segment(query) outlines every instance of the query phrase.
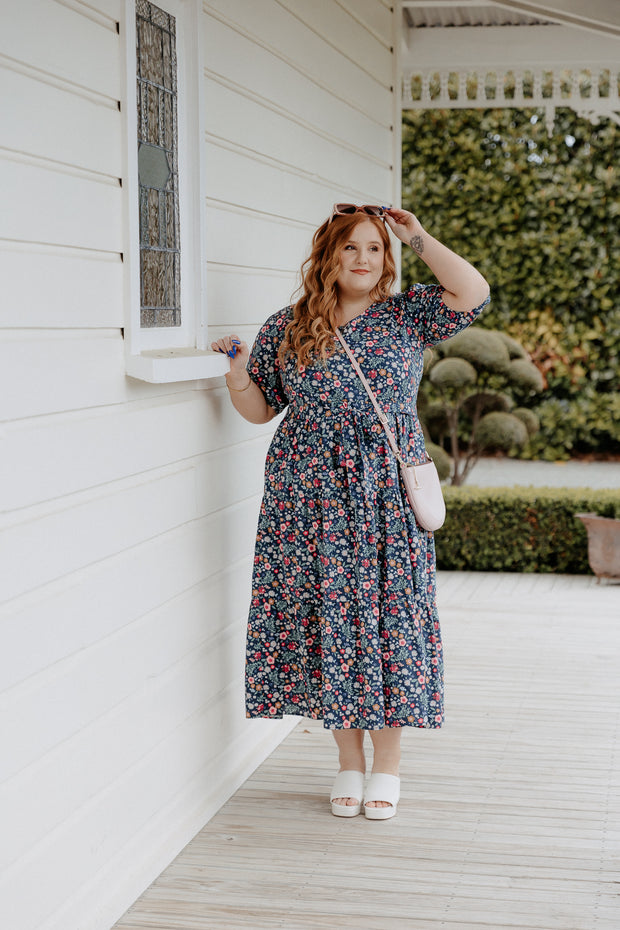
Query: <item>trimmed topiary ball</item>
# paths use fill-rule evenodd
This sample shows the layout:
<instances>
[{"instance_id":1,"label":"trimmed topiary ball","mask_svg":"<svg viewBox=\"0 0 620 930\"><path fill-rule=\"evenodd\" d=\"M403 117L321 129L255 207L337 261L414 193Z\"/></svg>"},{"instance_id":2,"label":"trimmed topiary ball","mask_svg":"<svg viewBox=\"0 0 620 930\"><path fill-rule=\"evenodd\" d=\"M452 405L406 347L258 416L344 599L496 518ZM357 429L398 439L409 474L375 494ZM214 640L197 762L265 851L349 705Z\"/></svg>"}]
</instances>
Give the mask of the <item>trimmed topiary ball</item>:
<instances>
[{"instance_id":1,"label":"trimmed topiary ball","mask_svg":"<svg viewBox=\"0 0 620 930\"><path fill-rule=\"evenodd\" d=\"M471 384L475 383L476 379L476 371L472 364L461 358L444 358L439 361L431 368L429 376L431 383L441 390L448 391L458 391Z\"/></svg>"},{"instance_id":2,"label":"trimmed topiary ball","mask_svg":"<svg viewBox=\"0 0 620 930\"><path fill-rule=\"evenodd\" d=\"M428 429L432 436L437 437L444 433L448 430L448 419L445 404L436 401L425 404L421 416L423 423Z\"/></svg>"},{"instance_id":3,"label":"trimmed topiary ball","mask_svg":"<svg viewBox=\"0 0 620 930\"><path fill-rule=\"evenodd\" d=\"M528 433L523 421L511 413L501 412L491 412L482 417L477 426L474 435L475 444L479 450L494 450L508 452L513 448L524 445L528 437Z\"/></svg>"},{"instance_id":4,"label":"trimmed topiary ball","mask_svg":"<svg viewBox=\"0 0 620 930\"><path fill-rule=\"evenodd\" d=\"M510 363L509 372L509 376L516 387L523 391L527 391L536 393L542 391L543 387L543 381L542 374L532 362L526 359L513 359Z\"/></svg>"},{"instance_id":5,"label":"trimmed topiary ball","mask_svg":"<svg viewBox=\"0 0 620 930\"><path fill-rule=\"evenodd\" d=\"M468 396L463 403L463 408L471 417L480 403L480 412L483 413L497 411L509 412L514 405L514 401L506 394L501 392L487 391L482 391Z\"/></svg>"},{"instance_id":6,"label":"trimmed topiary ball","mask_svg":"<svg viewBox=\"0 0 620 930\"><path fill-rule=\"evenodd\" d=\"M469 362L478 370L486 370L498 373L507 373L510 365L510 357L508 349L498 333L476 328L470 328L450 338L444 345L444 353L447 358L458 357Z\"/></svg>"},{"instance_id":7,"label":"trimmed topiary ball","mask_svg":"<svg viewBox=\"0 0 620 930\"><path fill-rule=\"evenodd\" d=\"M424 435L449 450L453 457L451 480L456 487L465 481L479 454L483 449L498 450L513 453L527 442L528 431L535 431L537 421L526 412L521 416L510 415L517 403L527 407L531 396L542 389L543 379L524 348L514 339L502 332L474 326L433 347L433 355L425 354L425 374L419 395L419 409Z\"/></svg>"},{"instance_id":8,"label":"trimmed topiary ball","mask_svg":"<svg viewBox=\"0 0 620 930\"><path fill-rule=\"evenodd\" d=\"M538 416L531 410L527 408L519 407L512 411L513 415L519 418L525 425L528 435L531 436L538 432L540 428L540 422Z\"/></svg>"},{"instance_id":9,"label":"trimmed topiary ball","mask_svg":"<svg viewBox=\"0 0 620 930\"><path fill-rule=\"evenodd\" d=\"M507 334L501 331L496 331L504 343L508 351L510 359L529 359L529 355L523 346L518 342Z\"/></svg>"},{"instance_id":10,"label":"trimmed topiary ball","mask_svg":"<svg viewBox=\"0 0 620 930\"><path fill-rule=\"evenodd\" d=\"M446 451L439 446L431 442L425 442L427 452L433 460L437 469L438 474L441 481L448 479L452 472L452 460Z\"/></svg>"}]
</instances>

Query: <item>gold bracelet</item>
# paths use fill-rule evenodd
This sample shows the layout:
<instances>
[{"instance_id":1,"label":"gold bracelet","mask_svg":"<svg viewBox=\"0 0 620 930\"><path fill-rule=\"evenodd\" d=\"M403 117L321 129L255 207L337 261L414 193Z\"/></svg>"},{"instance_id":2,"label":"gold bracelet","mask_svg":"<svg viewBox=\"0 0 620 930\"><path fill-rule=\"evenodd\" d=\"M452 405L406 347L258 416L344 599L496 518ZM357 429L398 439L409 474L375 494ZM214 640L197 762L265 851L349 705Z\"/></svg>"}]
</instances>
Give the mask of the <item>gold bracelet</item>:
<instances>
[{"instance_id":1,"label":"gold bracelet","mask_svg":"<svg viewBox=\"0 0 620 930\"><path fill-rule=\"evenodd\" d=\"M240 393L245 391L248 390L252 383L252 380L250 376L247 377L249 377L248 384L242 389L236 389L230 386L227 379L225 379L229 391L239 392Z\"/></svg>"}]
</instances>

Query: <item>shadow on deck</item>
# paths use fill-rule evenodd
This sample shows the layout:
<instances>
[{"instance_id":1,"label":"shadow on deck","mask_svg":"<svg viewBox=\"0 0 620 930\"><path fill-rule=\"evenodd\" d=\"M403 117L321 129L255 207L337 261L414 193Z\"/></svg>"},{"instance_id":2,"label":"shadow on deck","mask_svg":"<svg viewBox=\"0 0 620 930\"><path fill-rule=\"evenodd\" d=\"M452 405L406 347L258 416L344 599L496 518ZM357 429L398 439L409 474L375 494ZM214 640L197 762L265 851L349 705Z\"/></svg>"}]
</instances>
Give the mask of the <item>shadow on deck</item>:
<instances>
[{"instance_id":1,"label":"shadow on deck","mask_svg":"<svg viewBox=\"0 0 620 930\"><path fill-rule=\"evenodd\" d=\"M299 930L440 930L619 930L618 870L619 834L620 585L596 585L591 577L440 573L439 602L446 651L447 723L441 731L406 730L403 741L402 796L396 819L384 822L335 818L329 813L328 794L336 767L335 745L321 724L304 720L197 836L119 922L114 930L226 930L232 928Z\"/></svg>"}]
</instances>

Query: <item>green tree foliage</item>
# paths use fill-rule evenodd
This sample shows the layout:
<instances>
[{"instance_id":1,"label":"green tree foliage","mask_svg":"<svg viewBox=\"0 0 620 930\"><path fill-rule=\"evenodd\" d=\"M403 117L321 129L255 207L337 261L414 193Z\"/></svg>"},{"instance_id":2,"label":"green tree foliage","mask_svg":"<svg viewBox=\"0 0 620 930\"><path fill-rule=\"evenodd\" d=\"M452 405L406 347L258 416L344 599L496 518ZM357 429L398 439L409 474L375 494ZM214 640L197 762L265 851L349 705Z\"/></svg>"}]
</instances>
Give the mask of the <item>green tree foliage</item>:
<instances>
[{"instance_id":1,"label":"green tree foliage","mask_svg":"<svg viewBox=\"0 0 620 930\"><path fill-rule=\"evenodd\" d=\"M542 389L542 376L515 339L475 325L443 342L426 354L425 363L426 378L420 389L418 406L425 432L438 447L449 448L452 459L451 484L461 485L482 452L489 451L510 452L525 445L529 437L538 431L538 418L526 407L514 409L516 401L524 403Z\"/></svg>"},{"instance_id":2,"label":"green tree foliage","mask_svg":"<svg viewBox=\"0 0 620 930\"><path fill-rule=\"evenodd\" d=\"M620 140L616 124L604 119L595 126L569 109L557 109L554 136L549 140L541 110L495 110L407 111L403 119L403 205L417 214L429 232L474 263L490 281L493 301L482 317L482 326L498 329L524 346L545 379L536 411L542 428L526 445L526 456L564 459L578 452L620 452L620 423L610 415L620 402L618 374L620 335ZM411 250L403 250L403 285L423 279L425 269ZM561 438L554 427L561 418Z\"/></svg>"}]
</instances>

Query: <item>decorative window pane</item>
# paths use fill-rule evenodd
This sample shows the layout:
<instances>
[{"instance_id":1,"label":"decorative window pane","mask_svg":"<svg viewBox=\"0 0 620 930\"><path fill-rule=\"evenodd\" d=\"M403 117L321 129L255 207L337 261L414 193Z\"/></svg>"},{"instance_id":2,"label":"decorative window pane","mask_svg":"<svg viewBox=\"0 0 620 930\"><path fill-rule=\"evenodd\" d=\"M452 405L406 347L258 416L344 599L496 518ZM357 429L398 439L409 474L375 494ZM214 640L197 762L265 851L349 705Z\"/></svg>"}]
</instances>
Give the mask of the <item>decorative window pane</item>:
<instances>
[{"instance_id":1,"label":"decorative window pane","mask_svg":"<svg viewBox=\"0 0 620 930\"><path fill-rule=\"evenodd\" d=\"M178 163L176 25L174 17L146 0L136 0L138 141L141 327L160 327L181 326L180 290L180 260Z\"/></svg>"}]
</instances>

